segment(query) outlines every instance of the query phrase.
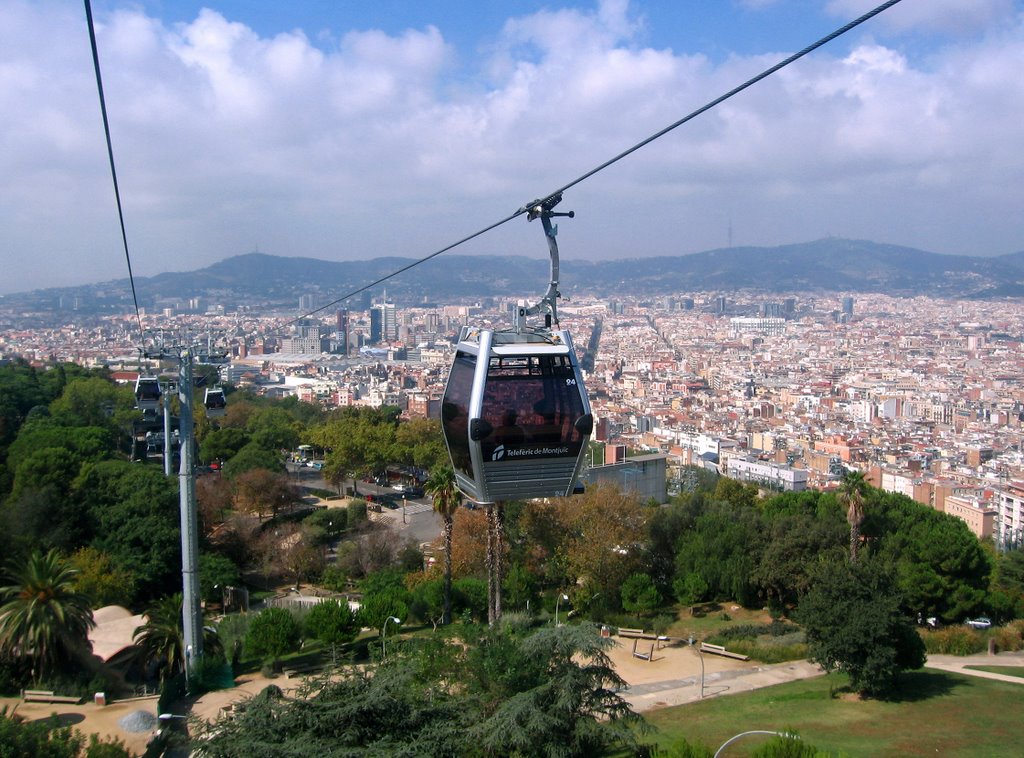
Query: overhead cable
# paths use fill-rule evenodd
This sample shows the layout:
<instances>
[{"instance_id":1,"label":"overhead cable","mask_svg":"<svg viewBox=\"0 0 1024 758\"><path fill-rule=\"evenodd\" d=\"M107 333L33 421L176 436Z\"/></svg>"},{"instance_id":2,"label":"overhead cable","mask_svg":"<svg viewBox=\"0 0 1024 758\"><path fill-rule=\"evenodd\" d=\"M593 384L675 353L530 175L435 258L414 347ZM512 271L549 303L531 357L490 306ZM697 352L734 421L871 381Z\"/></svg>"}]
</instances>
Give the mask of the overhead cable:
<instances>
[{"instance_id":1,"label":"overhead cable","mask_svg":"<svg viewBox=\"0 0 1024 758\"><path fill-rule=\"evenodd\" d=\"M530 208L548 201L612 165L691 120L717 106L748 88L791 64L897 4L902 0L888 0L875 8L767 69L615 156L583 174L556 190L519 208L516 212L482 229L378 279L371 283L354 290L287 323L291 325L351 298L463 244L528 212Z\"/></svg>"},{"instance_id":2,"label":"overhead cable","mask_svg":"<svg viewBox=\"0 0 1024 758\"><path fill-rule=\"evenodd\" d=\"M140 342L144 342L144 333L132 269L126 232L122 203L119 190L104 92L90 0L84 0L93 60L109 161L120 226L122 240L128 271L134 306L140 334Z\"/></svg>"}]
</instances>

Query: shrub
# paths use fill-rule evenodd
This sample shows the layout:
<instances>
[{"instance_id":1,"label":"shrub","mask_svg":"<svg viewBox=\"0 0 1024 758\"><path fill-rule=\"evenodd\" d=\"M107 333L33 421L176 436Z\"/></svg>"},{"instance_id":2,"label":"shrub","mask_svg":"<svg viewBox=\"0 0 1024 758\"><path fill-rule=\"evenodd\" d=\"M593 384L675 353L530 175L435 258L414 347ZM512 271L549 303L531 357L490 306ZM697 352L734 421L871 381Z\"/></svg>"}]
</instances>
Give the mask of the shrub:
<instances>
[{"instance_id":1,"label":"shrub","mask_svg":"<svg viewBox=\"0 0 1024 758\"><path fill-rule=\"evenodd\" d=\"M964 626L954 626L932 632L924 632L923 636L927 652L931 654L942 654L964 656L984 651L986 647L985 638L977 631Z\"/></svg>"},{"instance_id":2,"label":"shrub","mask_svg":"<svg viewBox=\"0 0 1024 758\"><path fill-rule=\"evenodd\" d=\"M281 656L298 648L300 637L300 627L293 615L283 608L269 608L258 614L251 622L245 638L245 648L250 655L261 658L265 661L276 662Z\"/></svg>"},{"instance_id":3,"label":"shrub","mask_svg":"<svg viewBox=\"0 0 1024 758\"><path fill-rule=\"evenodd\" d=\"M995 640L998 651L1016 651L1024 648L1024 621L1015 621L1005 626L992 630L991 637Z\"/></svg>"},{"instance_id":4,"label":"shrub","mask_svg":"<svg viewBox=\"0 0 1024 758\"><path fill-rule=\"evenodd\" d=\"M769 637L779 637L799 632L799 626L782 620L773 620L770 624L740 624L718 630L715 636L724 639L753 639L764 636Z\"/></svg>"},{"instance_id":5,"label":"shrub","mask_svg":"<svg viewBox=\"0 0 1024 758\"><path fill-rule=\"evenodd\" d=\"M806 643L778 644L761 642L754 640L735 640L729 643L728 648L731 652L740 653L760 662L770 664L802 659L808 657L808 647Z\"/></svg>"},{"instance_id":6,"label":"shrub","mask_svg":"<svg viewBox=\"0 0 1024 758\"><path fill-rule=\"evenodd\" d=\"M753 754L754 758L816 758L820 753L815 747L802 741L796 734L789 734L785 737L775 736L755 750Z\"/></svg>"},{"instance_id":7,"label":"shrub","mask_svg":"<svg viewBox=\"0 0 1024 758\"><path fill-rule=\"evenodd\" d=\"M368 520L367 509L367 504L365 500L356 499L351 501L347 507L348 519L349 524L354 527L367 521Z\"/></svg>"}]
</instances>

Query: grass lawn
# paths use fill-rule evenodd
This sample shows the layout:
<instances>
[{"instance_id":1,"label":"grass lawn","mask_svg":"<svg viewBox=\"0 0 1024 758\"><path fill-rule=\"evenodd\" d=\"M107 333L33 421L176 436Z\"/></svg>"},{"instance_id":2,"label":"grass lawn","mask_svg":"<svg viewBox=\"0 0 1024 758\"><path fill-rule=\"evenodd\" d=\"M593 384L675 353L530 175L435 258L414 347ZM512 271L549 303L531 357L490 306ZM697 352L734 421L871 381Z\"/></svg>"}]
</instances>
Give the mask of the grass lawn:
<instances>
[{"instance_id":1,"label":"grass lawn","mask_svg":"<svg viewBox=\"0 0 1024 758\"><path fill-rule=\"evenodd\" d=\"M1024 667L1020 666L981 665L970 665L963 667L968 669L1000 674L1011 676L1024 678Z\"/></svg>"},{"instance_id":2,"label":"grass lawn","mask_svg":"<svg viewBox=\"0 0 1024 758\"><path fill-rule=\"evenodd\" d=\"M891 701L858 700L842 690L835 698L830 697L830 687L845 687L846 677L834 675L780 685L742 694L645 713L645 719L658 730L648 738L665 749L683 739L705 744L713 750L737 733L750 730L797 731L807 742L832 756L841 753L851 756L1007 756L1020 750L1021 718L1024 713L1024 689L1019 685L930 670L905 674L899 698ZM747 755L761 743L759 738L749 738L726 751L730 756Z\"/></svg>"}]
</instances>

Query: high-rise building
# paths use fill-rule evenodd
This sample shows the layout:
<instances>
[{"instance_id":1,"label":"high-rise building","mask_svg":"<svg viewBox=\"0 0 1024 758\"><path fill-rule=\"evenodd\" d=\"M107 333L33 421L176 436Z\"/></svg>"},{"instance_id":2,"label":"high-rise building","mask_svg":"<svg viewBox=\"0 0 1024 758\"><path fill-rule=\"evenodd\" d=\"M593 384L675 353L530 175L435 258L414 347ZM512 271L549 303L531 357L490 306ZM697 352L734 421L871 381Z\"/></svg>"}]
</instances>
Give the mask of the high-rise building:
<instances>
[{"instance_id":1,"label":"high-rise building","mask_svg":"<svg viewBox=\"0 0 1024 758\"><path fill-rule=\"evenodd\" d=\"M383 317L383 312L377 305L370 309L370 321L369 344L378 344L381 340L383 331L382 327Z\"/></svg>"},{"instance_id":2,"label":"high-rise building","mask_svg":"<svg viewBox=\"0 0 1024 758\"><path fill-rule=\"evenodd\" d=\"M379 321L380 335L377 341L381 339L388 341L392 341L398 339L398 324L396 306L392 303L385 302L373 306L371 313L371 341L374 333L373 329L374 313Z\"/></svg>"},{"instance_id":3,"label":"high-rise building","mask_svg":"<svg viewBox=\"0 0 1024 758\"><path fill-rule=\"evenodd\" d=\"M337 338L340 348L340 352L347 356L349 352L349 321L347 309L341 309L336 312L336 318Z\"/></svg>"},{"instance_id":4,"label":"high-rise building","mask_svg":"<svg viewBox=\"0 0 1024 758\"><path fill-rule=\"evenodd\" d=\"M851 296L845 296L842 300L842 313L848 316L853 316L854 298Z\"/></svg>"}]
</instances>

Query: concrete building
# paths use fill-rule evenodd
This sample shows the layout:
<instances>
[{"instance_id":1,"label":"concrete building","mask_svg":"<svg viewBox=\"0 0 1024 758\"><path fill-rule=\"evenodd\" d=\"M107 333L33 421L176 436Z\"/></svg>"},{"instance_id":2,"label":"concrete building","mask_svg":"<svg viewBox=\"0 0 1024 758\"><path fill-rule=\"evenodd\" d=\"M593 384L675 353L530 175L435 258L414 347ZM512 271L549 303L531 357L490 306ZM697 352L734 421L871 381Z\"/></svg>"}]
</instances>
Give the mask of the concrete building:
<instances>
[{"instance_id":1,"label":"concrete building","mask_svg":"<svg viewBox=\"0 0 1024 758\"><path fill-rule=\"evenodd\" d=\"M764 461L747 457L732 456L728 459L725 475L731 478L743 481L755 482L770 489L784 491L803 491L807 489L808 472L803 469L798 469L771 461Z\"/></svg>"},{"instance_id":2,"label":"concrete building","mask_svg":"<svg viewBox=\"0 0 1024 758\"><path fill-rule=\"evenodd\" d=\"M667 454L651 454L628 458L619 462L589 467L580 478L584 485L609 484L616 485L625 492L634 493L643 503L652 500L660 504L667 502Z\"/></svg>"}]
</instances>

